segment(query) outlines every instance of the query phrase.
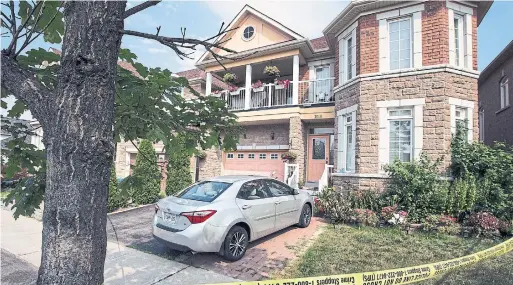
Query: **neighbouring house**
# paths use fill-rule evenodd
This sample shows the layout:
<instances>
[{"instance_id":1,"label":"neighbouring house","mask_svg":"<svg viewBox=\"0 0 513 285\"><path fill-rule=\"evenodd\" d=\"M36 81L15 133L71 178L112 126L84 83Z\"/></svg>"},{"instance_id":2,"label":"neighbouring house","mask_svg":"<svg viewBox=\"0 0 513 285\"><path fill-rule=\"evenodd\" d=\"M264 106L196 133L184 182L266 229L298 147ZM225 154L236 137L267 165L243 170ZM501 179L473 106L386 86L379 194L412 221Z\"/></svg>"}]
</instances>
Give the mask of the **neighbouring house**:
<instances>
[{"instance_id":1,"label":"neighbouring house","mask_svg":"<svg viewBox=\"0 0 513 285\"><path fill-rule=\"evenodd\" d=\"M513 108L510 107L513 100L513 41L511 41L493 61L481 72L478 83L479 89L479 118L480 140L490 146L496 142L503 142L509 145L513 145Z\"/></svg>"},{"instance_id":2,"label":"neighbouring house","mask_svg":"<svg viewBox=\"0 0 513 285\"><path fill-rule=\"evenodd\" d=\"M31 132L32 134L27 135L24 142L33 144L39 151L45 148L42 141L43 132L38 121L34 120L29 120L21 119L6 117L2 116L0 120L2 126L0 134L1 150L4 151L7 147L7 143L12 139L13 135L8 128L11 125L20 125L25 127L27 131Z\"/></svg>"},{"instance_id":3,"label":"neighbouring house","mask_svg":"<svg viewBox=\"0 0 513 285\"><path fill-rule=\"evenodd\" d=\"M238 52L233 56L220 51L222 55L237 57L239 60L221 60L222 65L207 52L195 65L206 72L205 94L220 96L237 116L245 131L236 151L222 153L222 161L205 159L204 165L213 165L207 175L245 173L272 175L285 181L294 176L308 186L326 186L330 171L334 186L350 183L362 189L380 188L387 177L382 167L394 160L409 161L418 158L423 151L433 158L444 156L445 165L449 164L450 141L457 128L466 126L468 141L478 140L478 109L477 28L493 1L352 1L323 31L323 37L310 40L291 30L275 20L247 5L237 14L228 27L241 27L217 39L232 38L223 45ZM224 78L226 73L235 74L237 79L231 82L228 90L220 90L212 86L213 78ZM280 154L293 151L298 157L292 161L283 161ZM271 71L276 67L280 71L279 81L290 80L287 85L276 81Z\"/></svg>"}]
</instances>

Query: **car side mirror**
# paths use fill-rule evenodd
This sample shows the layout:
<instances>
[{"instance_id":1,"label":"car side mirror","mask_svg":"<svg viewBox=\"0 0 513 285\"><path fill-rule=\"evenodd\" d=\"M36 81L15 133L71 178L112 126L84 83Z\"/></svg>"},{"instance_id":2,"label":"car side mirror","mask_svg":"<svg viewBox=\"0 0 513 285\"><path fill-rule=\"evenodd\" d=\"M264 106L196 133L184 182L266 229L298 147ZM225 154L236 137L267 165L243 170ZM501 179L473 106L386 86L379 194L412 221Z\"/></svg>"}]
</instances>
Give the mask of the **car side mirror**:
<instances>
[{"instance_id":1,"label":"car side mirror","mask_svg":"<svg viewBox=\"0 0 513 285\"><path fill-rule=\"evenodd\" d=\"M298 189L293 189L293 195L299 195L300 193Z\"/></svg>"}]
</instances>

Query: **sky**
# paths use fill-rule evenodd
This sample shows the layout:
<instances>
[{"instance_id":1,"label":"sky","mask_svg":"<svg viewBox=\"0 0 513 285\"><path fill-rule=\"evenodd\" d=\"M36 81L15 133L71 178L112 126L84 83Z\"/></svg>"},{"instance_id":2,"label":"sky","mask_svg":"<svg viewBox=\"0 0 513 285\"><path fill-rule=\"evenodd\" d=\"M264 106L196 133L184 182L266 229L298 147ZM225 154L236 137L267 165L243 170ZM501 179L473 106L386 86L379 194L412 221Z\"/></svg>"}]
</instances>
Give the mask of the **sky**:
<instances>
[{"instance_id":1,"label":"sky","mask_svg":"<svg viewBox=\"0 0 513 285\"><path fill-rule=\"evenodd\" d=\"M312 39L322 36L322 31L347 5L350 1L281 1L252 0L248 1L165 1L130 17L125 22L125 29L156 34L156 27L161 26L160 35L176 37L181 37L180 27L186 27L186 37L203 39L213 36L218 32L222 22L229 23L244 6L248 4L305 37ZM478 29L478 69L483 70L513 38L513 1L499 1L494 2ZM125 35L122 41L122 47L128 48L138 56L138 61L147 66L166 68L172 71L177 72L194 68L194 63L202 54L201 50L193 54L194 60L180 60L171 49L151 40ZM29 49L42 47L46 49L50 47L61 48L57 45L50 45L39 39L32 43ZM133 7L141 2L129 1L127 7ZM2 40L2 49L7 44ZM1 109L1 114L5 116L5 110ZM26 113L23 118L28 118Z\"/></svg>"}]
</instances>

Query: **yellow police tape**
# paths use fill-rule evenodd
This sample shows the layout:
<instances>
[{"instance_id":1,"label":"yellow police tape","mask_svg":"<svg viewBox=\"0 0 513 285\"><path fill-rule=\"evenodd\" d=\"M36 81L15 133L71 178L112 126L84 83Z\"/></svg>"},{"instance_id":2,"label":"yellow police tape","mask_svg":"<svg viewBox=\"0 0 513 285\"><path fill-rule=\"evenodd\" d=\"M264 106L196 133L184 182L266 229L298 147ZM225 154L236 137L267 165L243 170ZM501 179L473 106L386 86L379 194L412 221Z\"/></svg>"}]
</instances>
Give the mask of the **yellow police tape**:
<instances>
[{"instance_id":1,"label":"yellow police tape","mask_svg":"<svg viewBox=\"0 0 513 285\"><path fill-rule=\"evenodd\" d=\"M371 272L348 274L290 279L243 282L237 282L218 284L214 285L313 285L341 285L345 284L358 285L378 285L401 284L407 284L426 280L463 266L470 265L482 260L503 255L513 249L513 238L488 249L469 255L462 257L440 262L405 268Z\"/></svg>"}]
</instances>

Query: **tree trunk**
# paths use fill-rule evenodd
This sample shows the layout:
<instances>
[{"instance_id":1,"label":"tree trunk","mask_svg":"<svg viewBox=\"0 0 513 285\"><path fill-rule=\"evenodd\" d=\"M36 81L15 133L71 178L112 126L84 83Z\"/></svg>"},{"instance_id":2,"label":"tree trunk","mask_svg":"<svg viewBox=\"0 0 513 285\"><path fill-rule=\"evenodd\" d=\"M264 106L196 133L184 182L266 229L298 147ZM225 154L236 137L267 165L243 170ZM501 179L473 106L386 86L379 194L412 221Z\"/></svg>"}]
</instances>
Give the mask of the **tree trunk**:
<instances>
[{"instance_id":1,"label":"tree trunk","mask_svg":"<svg viewBox=\"0 0 513 285\"><path fill-rule=\"evenodd\" d=\"M66 26L63 42L58 88L51 97L53 109L44 131L44 139L47 151L47 180L43 218L43 235L41 267L39 269L38 284L102 284L106 249L106 211L110 168L114 152L113 130L115 113L114 101L115 97L115 80L121 37L118 31L123 29L123 18L126 2L106 1L76 1L64 3L64 19Z\"/></svg>"}]
</instances>

